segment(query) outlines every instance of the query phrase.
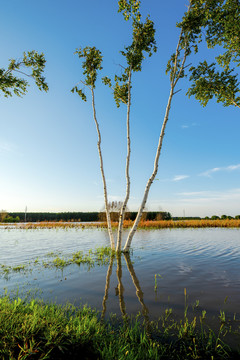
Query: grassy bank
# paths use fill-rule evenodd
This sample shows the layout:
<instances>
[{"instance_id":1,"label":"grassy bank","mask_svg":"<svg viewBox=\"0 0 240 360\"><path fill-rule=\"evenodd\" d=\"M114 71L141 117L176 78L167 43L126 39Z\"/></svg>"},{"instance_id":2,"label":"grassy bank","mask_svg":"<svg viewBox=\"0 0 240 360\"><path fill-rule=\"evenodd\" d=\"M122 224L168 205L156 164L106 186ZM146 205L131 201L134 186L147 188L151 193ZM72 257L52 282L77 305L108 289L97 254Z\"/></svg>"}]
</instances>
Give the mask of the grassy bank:
<instances>
[{"instance_id":1,"label":"grassy bank","mask_svg":"<svg viewBox=\"0 0 240 360\"><path fill-rule=\"evenodd\" d=\"M231 329L222 317L219 326L219 330L217 334L204 326L204 315L198 319L194 318L191 322L186 317L181 321L175 321L168 309L158 323L151 322L141 326L137 318L133 320L125 319L121 325L115 319L110 324L100 320L98 313L86 307L76 308L72 305L60 306L52 304L46 304L37 301L25 302L20 299L10 300L8 296L0 298L0 356L1 360L50 359L62 360L67 359L144 359L148 360L157 359L179 360L194 359L214 360L221 359L240 359L240 353L232 349L223 343L224 337ZM200 330L196 330L198 322Z\"/></svg>"},{"instance_id":2,"label":"grassy bank","mask_svg":"<svg viewBox=\"0 0 240 360\"><path fill-rule=\"evenodd\" d=\"M240 228L240 219L219 219L215 220L209 219L202 219L200 220L162 220L156 221L154 220L140 221L138 228L143 229L150 229L173 228L236 228ZM101 222L83 223L65 222L60 221L58 222L52 222L22 223L7 225L9 224L1 224L3 228L8 229L14 228L25 229L38 229L45 228L49 229L54 228L81 228L81 229L94 227L97 228L107 228L107 222ZM124 220L124 228L129 228L133 225L133 221L129 220ZM118 222L112 222L112 227L117 228L118 226Z\"/></svg>"}]
</instances>

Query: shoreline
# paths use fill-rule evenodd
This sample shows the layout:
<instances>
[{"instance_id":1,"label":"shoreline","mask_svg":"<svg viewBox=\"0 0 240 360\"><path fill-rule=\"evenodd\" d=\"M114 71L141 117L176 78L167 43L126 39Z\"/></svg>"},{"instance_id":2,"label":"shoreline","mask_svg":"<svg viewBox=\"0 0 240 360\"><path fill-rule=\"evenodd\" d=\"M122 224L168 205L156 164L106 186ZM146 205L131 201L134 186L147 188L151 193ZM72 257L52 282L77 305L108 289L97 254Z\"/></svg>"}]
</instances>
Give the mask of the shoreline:
<instances>
[{"instance_id":1,"label":"shoreline","mask_svg":"<svg viewBox=\"0 0 240 360\"><path fill-rule=\"evenodd\" d=\"M240 228L240 219L229 219L219 220L204 219L200 220L154 220L140 221L138 229L162 229L185 228ZM107 222L83 222L45 221L42 222L10 223L0 223L0 228L7 229L25 229L56 228L82 228L80 229L89 228L107 228ZM125 220L123 226L125 228L131 228L134 222L130 220ZM118 222L112 222L112 228L118 228Z\"/></svg>"}]
</instances>

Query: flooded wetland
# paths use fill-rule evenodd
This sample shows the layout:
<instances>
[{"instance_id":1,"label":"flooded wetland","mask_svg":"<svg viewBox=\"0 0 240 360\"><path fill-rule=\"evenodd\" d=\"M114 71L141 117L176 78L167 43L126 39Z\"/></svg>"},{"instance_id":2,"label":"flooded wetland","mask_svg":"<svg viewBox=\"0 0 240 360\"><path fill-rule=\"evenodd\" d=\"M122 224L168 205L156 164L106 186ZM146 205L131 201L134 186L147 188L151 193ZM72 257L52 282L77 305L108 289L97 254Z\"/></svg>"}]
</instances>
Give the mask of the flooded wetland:
<instances>
[{"instance_id":1,"label":"flooded wetland","mask_svg":"<svg viewBox=\"0 0 240 360\"><path fill-rule=\"evenodd\" d=\"M218 318L220 310L225 312L230 317L239 317L240 309L240 229L179 229L139 230L132 245L133 250L129 257L122 255L121 259L111 259L110 254L106 254L99 258L99 254L95 253L95 249L110 246L106 229L87 228L51 229L1 229L0 231L0 266L1 276L0 283L1 295L7 288L8 293L18 292L22 296L28 294L39 297L46 301L51 301L62 304L70 302L76 305L86 304L103 312L106 318L111 313L119 315L124 314L135 315L140 312L152 319L157 319L167 308L171 308L176 315L181 317L184 311L186 297L188 305L188 312L196 311L200 312L205 311L211 319Z\"/></svg>"}]
</instances>

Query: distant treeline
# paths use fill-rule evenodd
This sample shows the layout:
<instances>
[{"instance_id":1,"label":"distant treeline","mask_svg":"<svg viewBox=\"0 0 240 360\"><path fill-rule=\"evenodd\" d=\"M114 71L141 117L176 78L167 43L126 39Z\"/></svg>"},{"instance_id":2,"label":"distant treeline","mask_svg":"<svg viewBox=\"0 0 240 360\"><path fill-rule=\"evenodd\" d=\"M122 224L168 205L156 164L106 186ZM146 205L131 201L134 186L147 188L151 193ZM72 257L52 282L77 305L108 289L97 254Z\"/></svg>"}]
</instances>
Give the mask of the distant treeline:
<instances>
[{"instance_id":1,"label":"distant treeline","mask_svg":"<svg viewBox=\"0 0 240 360\"><path fill-rule=\"evenodd\" d=\"M145 221L150 220L171 220L172 218L171 214L168 212L143 212L141 219L141 220ZM135 220L136 216L137 216L137 212L131 212L127 211L125 214L125 220ZM112 211L114 212L110 212L111 220L114 221L118 221L119 217L119 214L120 213ZM106 213L104 212L100 212L99 215L99 220L102 221L106 221Z\"/></svg>"},{"instance_id":2,"label":"distant treeline","mask_svg":"<svg viewBox=\"0 0 240 360\"><path fill-rule=\"evenodd\" d=\"M52 221L76 221L87 222L102 221L106 221L106 216L105 212L62 212L58 213L42 212L30 212L26 214L26 221L29 222ZM151 211L147 212L143 212L142 219L143 221L152 220L201 220L201 217L172 217L169 212L158 212ZM10 213L4 213L5 215L0 221L8 222L12 222L16 221L25 222L25 212L12 212ZM210 218L206 216L204 219L214 220L219 219L223 220L228 219L233 219L233 217L225 215L219 216L214 215ZM125 220L135 220L138 212L131 212L127 211L125 215ZM112 211L111 214L111 221L118 221L119 213ZM240 215L236 215L234 219L240 219Z\"/></svg>"},{"instance_id":3,"label":"distant treeline","mask_svg":"<svg viewBox=\"0 0 240 360\"><path fill-rule=\"evenodd\" d=\"M41 212L36 212L30 213L30 212L26 214L26 222L53 221L80 221L85 222L102 221L106 221L106 216L105 212L63 212L59 213ZM170 213L166 212L144 212L142 218L144 220L169 220L172 218ZM12 212L7 214L12 218L17 218L21 221L25 221L25 212ZM126 220L135 220L137 212L127 212L125 215ZM117 221L119 216L117 212L111 212L111 221Z\"/></svg>"},{"instance_id":4,"label":"distant treeline","mask_svg":"<svg viewBox=\"0 0 240 360\"><path fill-rule=\"evenodd\" d=\"M98 221L99 217L99 213L97 212L64 212L60 213L40 212L30 212L26 214L26 221L29 222L50 221L80 221L85 222ZM23 212L15 212L13 213L9 213L10 216L14 218L19 216L20 221L25 221L25 213Z\"/></svg>"}]
</instances>

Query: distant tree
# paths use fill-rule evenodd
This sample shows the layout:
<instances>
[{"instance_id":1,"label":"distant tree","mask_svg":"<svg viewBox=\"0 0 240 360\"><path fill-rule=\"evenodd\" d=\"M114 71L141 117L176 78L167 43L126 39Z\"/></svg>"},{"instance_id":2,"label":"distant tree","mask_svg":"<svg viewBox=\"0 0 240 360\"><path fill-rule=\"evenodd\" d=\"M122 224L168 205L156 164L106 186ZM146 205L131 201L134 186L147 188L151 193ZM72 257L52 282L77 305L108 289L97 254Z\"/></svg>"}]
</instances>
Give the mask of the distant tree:
<instances>
[{"instance_id":1,"label":"distant tree","mask_svg":"<svg viewBox=\"0 0 240 360\"><path fill-rule=\"evenodd\" d=\"M19 222L20 220L20 219L17 215L14 219L14 217L9 215L6 210L1 210L0 213L0 222L4 223L8 223Z\"/></svg>"},{"instance_id":2,"label":"distant tree","mask_svg":"<svg viewBox=\"0 0 240 360\"><path fill-rule=\"evenodd\" d=\"M211 218L211 220L216 220L220 219L220 217L215 215L214 214Z\"/></svg>"},{"instance_id":3,"label":"distant tree","mask_svg":"<svg viewBox=\"0 0 240 360\"><path fill-rule=\"evenodd\" d=\"M108 208L110 215L111 222L112 221L117 222L119 221L119 217L120 213L123 203L122 201L113 201L108 203ZM106 221L106 213L104 212L104 208L102 208L99 214L99 220L102 221ZM126 206L126 211L129 215L129 210Z\"/></svg>"},{"instance_id":4,"label":"distant tree","mask_svg":"<svg viewBox=\"0 0 240 360\"><path fill-rule=\"evenodd\" d=\"M179 26L189 32L191 44L198 53L198 43L204 40L209 48L221 47L221 54L215 57L214 61L209 63L205 60L190 68L190 80L192 84L187 93L190 96L194 96L205 107L209 100L215 97L218 102L222 102L224 106L232 105L240 108L240 97L239 74L237 68L240 64L240 4L239 0L191 0L191 11L186 14Z\"/></svg>"},{"instance_id":5,"label":"distant tree","mask_svg":"<svg viewBox=\"0 0 240 360\"><path fill-rule=\"evenodd\" d=\"M1 210L0 213L0 222L3 222L8 215L7 211L5 210Z\"/></svg>"},{"instance_id":6,"label":"distant tree","mask_svg":"<svg viewBox=\"0 0 240 360\"><path fill-rule=\"evenodd\" d=\"M227 215L222 215L221 218L222 219L224 220L228 218Z\"/></svg>"},{"instance_id":7,"label":"distant tree","mask_svg":"<svg viewBox=\"0 0 240 360\"><path fill-rule=\"evenodd\" d=\"M16 223L20 221L20 218L18 216L15 218L11 216L7 216L4 220L3 222L6 223Z\"/></svg>"},{"instance_id":8,"label":"distant tree","mask_svg":"<svg viewBox=\"0 0 240 360\"><path fill-rule=\"evenodd\" d=\"M162 212L158 212L156 216L156 220L171 220L172 218L171 214L169 212L165 212L161 211Z\"/></svg>"},{"instance_id":9,"label":"distant tree","mask_svg":"<svg viewBox=\"0 0 240 360\"><path fill-rule=\"evenodd\" d=\"M25 95L27 91L29 84L26 78L33 78L37 86L40 90L48 91L48 86L42 74L44 70L46 61L43 53L39 54L35 50L25 53L24 51L22 59L10 59L8 67L5 69L0 67L0 95L1 91L5 97L13 96L12 94L19 96ZM29 73L29 68L31 70Z\"/></svg>"},{"instance_id":10,"label":"distant tree","mask_svg":"<svg viewBox=\"0 0 240 360\"><path fill-rule=\"evenodd\" d=\"M142 213L141 217L141 221L146 221L147 219L147 213L148 215L147 211L144 210Z\"/></svg>"},{"instance_id":11,"label":"distant tree","mask_svg":"<svg viewBox=\"0 0 240 360\"><path fill-rule=\"evenodd\" d=\"M235 218L236 219L240 219L240 215L236 215Z\"/></svg>"}]
</instances>

